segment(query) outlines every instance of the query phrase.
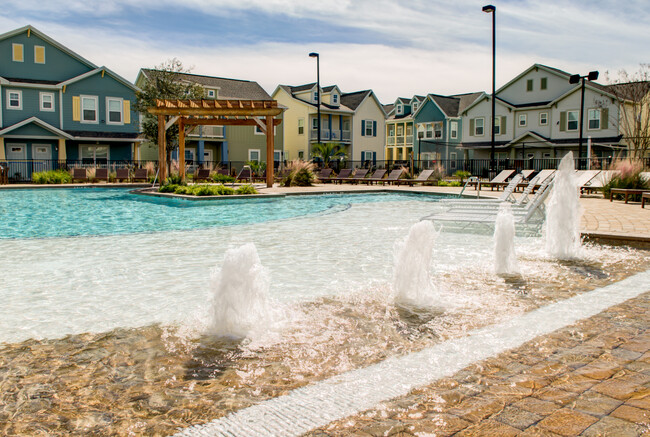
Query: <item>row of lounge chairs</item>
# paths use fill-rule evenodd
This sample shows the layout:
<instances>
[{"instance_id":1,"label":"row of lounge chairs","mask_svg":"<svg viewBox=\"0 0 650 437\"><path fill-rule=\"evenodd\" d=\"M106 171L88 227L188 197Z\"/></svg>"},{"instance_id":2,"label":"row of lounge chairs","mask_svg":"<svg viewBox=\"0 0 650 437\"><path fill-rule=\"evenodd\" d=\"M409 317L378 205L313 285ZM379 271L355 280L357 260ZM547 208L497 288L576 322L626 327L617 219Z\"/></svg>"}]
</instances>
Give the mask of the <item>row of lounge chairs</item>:
<instances>
[{"instance_id":1,"label":"row of lounge chairs","mask_svg":"<svg viewBox=\"0 0 650 437\"><path fill-rule=\"evenodd\" d=\"M116 172L115 181L121 181L134 182L141 181L145 182L148 181L148 170L143 168L139 169L135 169L132 173L129 168L118 168L114 171ZM85 182L89 180L88 173L86 168L72 168L72 182L79 181ZM109 181L109 169L103 168L96 168L94 179L101 181Z\"/></svg>"},{"instance_id":2,"label":"row of lounge chairs","mask_svg":"<svg viewBox=\"0 0 650 437\"><path fill-rule=\"evenodd\" d=\"M435 170L424 170L419 174L417 178L410 179L410 178L403 179L404 169L397 169L393 170L389 173L384 169L377 169L368 177L369 169L356 169L353 175L353 169L342 169L337 176L332 176L333 170L328 168L321 170L317 176L318 182L329 183L327 182L338 183L348 182L351 183L364 183L370 185L375 183L399 185L403 184L407 184L411 186L417 183L426 183L433 174Z\"/></svg>"}]
</instances>

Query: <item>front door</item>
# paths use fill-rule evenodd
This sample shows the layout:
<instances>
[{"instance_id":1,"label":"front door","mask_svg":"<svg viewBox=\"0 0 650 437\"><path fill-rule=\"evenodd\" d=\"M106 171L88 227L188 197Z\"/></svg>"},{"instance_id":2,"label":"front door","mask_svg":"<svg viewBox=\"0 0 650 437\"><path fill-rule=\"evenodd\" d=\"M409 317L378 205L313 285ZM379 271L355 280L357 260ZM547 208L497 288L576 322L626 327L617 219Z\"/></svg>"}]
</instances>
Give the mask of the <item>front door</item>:
<instances>
[{"instance_id":1,"label":"front door","mask_svg":"<svg viewBox=\"0 0 650 437\"><path fill-rule=\"evenodd\" d=\"M32 144L33 170L35 172L39 172L48 171L52 169L52 153L50 144Z\"/></svg>"},{"instance_id":2,"label":"front door","mask_svg":"<svg viewBox=\"0 0 650 437\"><path fill-rule=\"evenodd\" d=\"M8 177L17 181L29 180L31 176L31 172L26 159L26 144L6 144L6 156L9 167L9 172Z\"/></svg>"},{"instance_id":3,"label":"front door","mask_svg":"<svg viewBox=\"0 0 650 437\"><path fill-rule=\"evenodd\" d=\"M209 165L213 165L214 156L213 155L213 150L211 149L205 149L204 152L203 162L209 164Z\"/></svg>"}]
</instances>

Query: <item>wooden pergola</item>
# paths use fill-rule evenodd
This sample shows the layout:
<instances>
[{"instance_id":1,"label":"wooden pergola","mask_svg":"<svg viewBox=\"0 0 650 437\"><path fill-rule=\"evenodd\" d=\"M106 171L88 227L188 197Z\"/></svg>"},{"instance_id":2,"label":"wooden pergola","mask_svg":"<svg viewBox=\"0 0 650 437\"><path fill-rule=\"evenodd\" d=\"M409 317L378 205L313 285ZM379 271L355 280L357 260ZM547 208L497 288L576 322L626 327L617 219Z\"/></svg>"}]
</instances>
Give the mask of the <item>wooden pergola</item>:
<instances>
[{"instance_id":1,"label":"wooden pergola","mask_svg":"<svg viewBox=\"0 0 650 437\"><path fill-rule=\"evenodd\" d=\"M158 117L159 178L163 182L166 178L166 132L173 124L178 123L179 127L179 169L181 177L185 179L185 126L214 125L258 126L266 136L266 161L267 165L266 176L267 187L272 187L274 179L274 127L281 123L281 119L274 118L283 112L275 100L167 100L156 99L155 106L148 108L148 112Z\"/></svg>"}]
</instances>

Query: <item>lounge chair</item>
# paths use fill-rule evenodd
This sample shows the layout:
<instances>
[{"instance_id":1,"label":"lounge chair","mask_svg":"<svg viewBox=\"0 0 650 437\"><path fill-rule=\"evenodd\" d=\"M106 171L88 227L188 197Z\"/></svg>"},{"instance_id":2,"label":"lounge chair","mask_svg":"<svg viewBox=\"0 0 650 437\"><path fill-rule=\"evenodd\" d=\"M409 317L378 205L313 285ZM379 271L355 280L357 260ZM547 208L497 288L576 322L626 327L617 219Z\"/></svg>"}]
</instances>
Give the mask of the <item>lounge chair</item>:
<instances>
[{"instance_id":1,"label":"lounge chair","mask_svg":"<svg viewBox=\"0 0 650 437\"><path fill-rule=\"evenodd\" d=\"M515 172L514 168L508 170L504 170L499 173L495 178L488 182L479 182L478 187L479 191L483 185L489 185L492 191L496 187L498 191L501 186L507 186L506 180L512 176Z\"/></svg>"},{"instance_id":2,"label":"lounge chair","mask_svg":"<svg viewBox=\"0 0 650 437\"><path fill-rule=\"evenodd\" d=\"M203 180L207 181L210 177L211 170L206 168L200 168L199 170L198 168L194 174L194 179L193 177L194 182L198 182L202 180Z\"/></svg>"},{"instance_id":3,"label":"lounge chair","mask_svg":"<svg viewBox=\"0 0 650 437\"><path fill-rule=\"evenodd\" d=\"M85 168L73 168L72 171L72 181L74 184L75 180L80 180L84 182L88 180L87 176L87 172Z\"/></svg>"},{"instance_id":4,"label":"lounge chair","mask_svg":"<svg viewBox=\"0 0 650 437\"><path fill-rule=\"evenodd\" d=\"M217 171L218 174L222 175L226 175L226 176L230 175L229 169L227 168L219 168Z\"/></svg>"},{"instance_id":5,"label":"lounge chair","mask_svg":"<svg viewBox=\"0 0 650 437\"><path fill-rule=\"evenodd\" d=\"M266 180L266 174L267 174L266 170L262 170L261 174L253 176L253 181L261 182L265 182Z\"/></svg>"},{"instance_id":6,"label":"lounge chair","mask_svg":"<svg viewBox=\"0 0 650 437\"><path fill-rule=\"evenodd\" d=\"M388 183L389 184L396 183L405 171L402 169L395 169L397 170L392 170L389 174L387 178L382 180L382 184Z\"/></svg>"},{"instance_id":7,"label":"lounge chair","mask_svg":"<svg viewBox=\"0 0 650 437\"><path fill-rule=\"evenodd\" d=\"M109 178L109 173L108 169L104 168L97 168L95 171L95 179L97 180L104 181L108 182Z\"/></svg>"},{"instance_id":8,"label":"lounge chair","mask_svg":"<svg viewBox=\"0 0 650 437\"><path fill-rule=\"evenodd\" d=\"M331 177L330 180L335 183L340 182L342 182L350 177L351 174L353 169L342 169L336 177Z\"/></svg>"},{"instance_id":9,"label":"lounge chair","mask_svg":"<svg viewBox=\"0 0 650 437\"><path fill-rule=\"evenodd\" d=\"M525 181L529 181L532 174L534 174L536 170L532 170L528 169L530 170L522 170L521 172L522 176Z\"/></svg>"},{"instance_id":10,"label":"lounge chair","mask_svg":"<svg viewBox=\"0 0 650 437\"><path fill-rule=\"evenodd\" d=\"M133 182L138 181L143 181L147 182L148 180L148 173L147 169L143 168L139 168L141 169L135 169L132 179Z\"/></svg>"},{"instance_id":11,"label":"lounge chair","mask_svg":"<svg viewBox=\"0 0 650 437\"><path fill-rule=\"evenodd\" d=\"M116 176L115 180L118 181L126 181L128 182L130 178L129 175L129 169L127 168L119 168L117 169L116 170Z\"/></svg>"},{"instance_id":12,"label":"lounge chair","mask_svg":"<svg viewBox=\"0 0 650 437\"><path fill-rule=\"evenodd\" d=\"M600 170L576 170L577 184L581 193L590 191L590 181L596 177L600 172Z\"/></svg>"},{"instance_id":13,"label":"lounge chair","mask_svg":"<svg viewBox=\"0 0 650 437\"><path fill-rule=\"evenodd\" d=\"M362 182L365 180L369 170L367 169L359 169L359 167L351 177L345 179L339 178L342 182L350 182L354 184L359 183L357 182Z\"/></svg>"},{"instance_id":14,"label":"lounge chair","mask_svg":"<svg viewBox=\"0 0 650 437\"><path fill-rule=\"evenodd\" d=\"M363 179L362 182L366 183L370 185L375 182L379 183L380 182L381 182L386 174L386 170L384 169L378 169L380 170L375 170L375 172L368 178Z\"/></svg>"},{"instance_id":15,"label":"lounge chair","mask_svg":"<svg viewBox=\"0 0 650 437\"><path fill-rule=\"evenodd\" d=\"M537 176L539 178L537 182L538 182L536 186L533 188L533 192L534 192L546 181L555 174L556 170L554 169L546 169L540 171Z\"/></svg>"},{"instance_id":16,"label":"lounge chair","mask_svg":"<svg viewBox=\"0 0 650 437\"><path fill-rule=\"evenodd\" d=\"M420 183L425 184L428 180L433 174L435 170L430 169L428 170L424 170L419 174L417 178L413 179L399 179L393 183L400 185L403 184L407 184L412 187L416 183Z\"/></svg>"},{"instance_id":17,"label":"lounge chair","mask_svg":"<svg viewBox=\"0 0 650 437\"><path fill-rule=\"evenodd\" d=\"M329 168L323 168L316 177L317 180L324 183L328 182L333 171L333 169Z\"/></svg>"},{"instance_id":18,"label":"lounge chair","mask_svg":"<svg viewBox=\"0 0 650 437\"><path fill-rule=\"evenodd\" d=\"M440 204L448 205L452 207L457 206L471 206L469 205L477 206L475 205L482 206L488 203L492 204L496 204L507 201L515 201L513 194L516 187L520 185L522 178L522 174L517 174L512 179L501 195L497 198L480 198L458 199L441 199ZM522 197L527 195L534 188L537 183L537 179L535 178L528 184L526 184L526 188Z\"/></svg>"},{"instance_id":19,"label":"lounge chair","mask_svg":"<svg viewBox=\"0 0 650 437\"><path fill-rule=\"evenodd\" d=\"M642 202L641 207L643 208L645 207L645 203L648 202L650 203L650 192L646 192L642 194Z\"/></svg>"}]
</instances>

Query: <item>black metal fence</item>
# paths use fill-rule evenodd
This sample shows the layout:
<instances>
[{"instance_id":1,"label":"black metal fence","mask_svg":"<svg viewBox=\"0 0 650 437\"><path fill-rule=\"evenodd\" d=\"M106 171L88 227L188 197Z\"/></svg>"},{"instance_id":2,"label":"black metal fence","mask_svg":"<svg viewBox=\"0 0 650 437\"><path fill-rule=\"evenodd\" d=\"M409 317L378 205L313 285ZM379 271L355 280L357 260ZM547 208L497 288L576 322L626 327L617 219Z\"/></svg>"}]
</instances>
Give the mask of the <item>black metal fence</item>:
<instances>
[{"instance_id":1,"label":"black metal fence","mask_svg":"<svg viewBox=\"0 0 650 437\"><path fill-rule=\"evenodd\" d=\"M529 169L538 171L544 169L556 169L560 162L559 158L501 159L493 162L489 159L419 160L367 160L363 161L339 160L329 162L328 166L337 172L345 168L366 168L371 170L382 169L391 170L403 167L414 175L425 169L434 169L442 177L451 177L460 170L485 179L492 178L499 172L506 169L514 169L518 171ZM11 183L20 183L31 182L33 173L54 170L69 171L74 168L107 168L111 171L121 168L128 168L132 170L139 168L149 168L151 177L157 173L157 161L118 160L112 161L107 160L92 162L85 160L31 160L7 160L0 163L0 184L3 179ZM250 165L255 173L261 175L264 165L243 161L232 161L224 162L214 161L200 163L189 160L186 164L186 173L190 175L198 168L227 169L229 174L237 175L245 165ZM614 163L611 158L596 158L589 160L583 158L575 160L575 168L608 170ZM287 165L286 161L274 161L274 171L279 172ZM640 161L646 169L650 169L650 157ZM178 172L178 163L170 163L172 173ZM322 168L322 162L315 160L317 166Z\"/></svg>"}]
</instances>

